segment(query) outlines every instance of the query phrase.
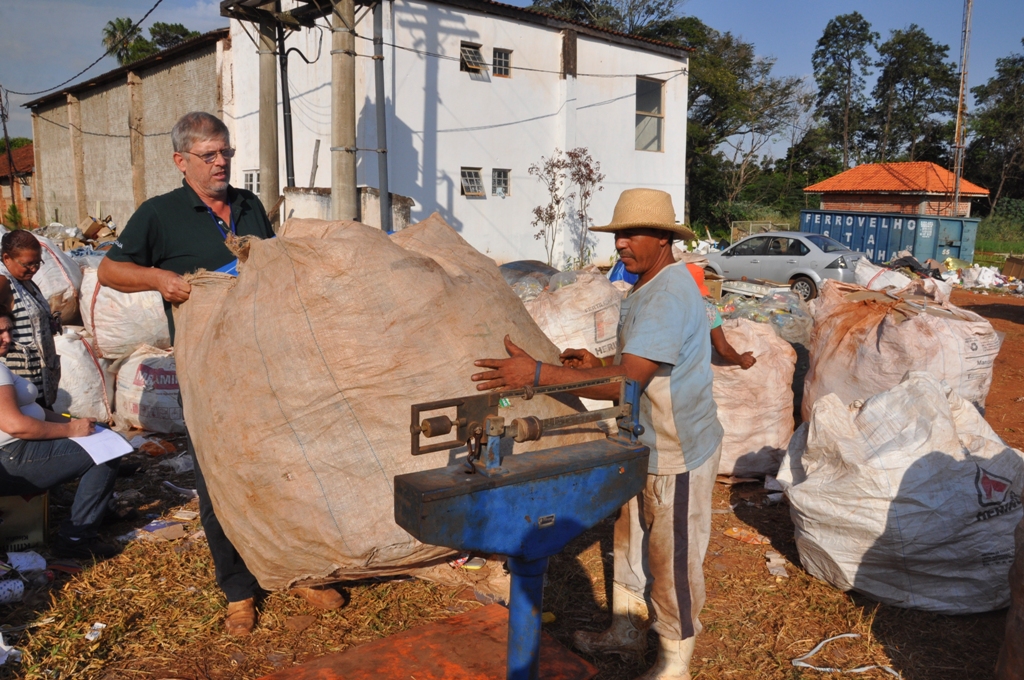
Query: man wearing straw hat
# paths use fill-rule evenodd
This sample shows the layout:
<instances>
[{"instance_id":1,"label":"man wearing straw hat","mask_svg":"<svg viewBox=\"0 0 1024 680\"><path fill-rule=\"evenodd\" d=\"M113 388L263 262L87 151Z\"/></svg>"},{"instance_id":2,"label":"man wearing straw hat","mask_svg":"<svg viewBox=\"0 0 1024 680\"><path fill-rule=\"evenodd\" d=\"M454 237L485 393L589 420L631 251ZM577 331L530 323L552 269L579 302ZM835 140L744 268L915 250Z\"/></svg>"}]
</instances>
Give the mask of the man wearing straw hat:
<instances>
[{"instance_id":1,"label":"man wearing straw hat","mask_svg":"<svg viewBox=\"0 0 1024 680\"><path fill-rule=\"evenodd\" d=\"M639 440L651 449L646 489L623 508L615 525L612 618L611 627L600 633L578 631L574 637L577 648L589 653L611 653L642 658L646 644L646 626L641 623L645 599L651 603L653 628L659 634L659 661L638 680L690 680L689 667L705 596L702 566L710 535L710 505L723 434L712 395L711 348L705 305L692 275L672 256L672 240L694 238L693 232L676 222L670 194L652 189L624 190L616 205L611 224L591 230L614 234L616 249L627 271L640 276L622 303L619 324L619 350L613 362L604 361L585 350L567 349L561 354L562 367L536 361L505 337L509 359L479 359L475 365L491 369L471 376L481 390L568 383L623 374L644 386L639 419L646 430ZM580 396L596 399L616 399L619 391L611 385L580 391Z\"/></svg>"}]
</instances>

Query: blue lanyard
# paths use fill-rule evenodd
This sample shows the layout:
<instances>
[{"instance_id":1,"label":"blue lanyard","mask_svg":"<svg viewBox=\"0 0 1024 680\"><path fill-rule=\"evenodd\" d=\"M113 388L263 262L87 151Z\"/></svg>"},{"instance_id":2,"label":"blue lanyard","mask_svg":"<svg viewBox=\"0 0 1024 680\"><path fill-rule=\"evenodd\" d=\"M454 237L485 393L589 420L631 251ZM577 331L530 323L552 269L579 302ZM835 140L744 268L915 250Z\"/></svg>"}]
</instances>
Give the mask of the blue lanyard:
<instances>
[{"instance_id":1,"label":"blue lanyard","mask_svg":"<svg viewBox=\"0 0 1024 680\"><path fill-rule=\"evenodd\" d=\"M221 225L220 221L211 209L207 205L207 210L212 219L225 240L227 239L227 234ZM232 214L231 216L230 228L233 235L237 235L235 222Z\"/></svg>"}]
</instances>

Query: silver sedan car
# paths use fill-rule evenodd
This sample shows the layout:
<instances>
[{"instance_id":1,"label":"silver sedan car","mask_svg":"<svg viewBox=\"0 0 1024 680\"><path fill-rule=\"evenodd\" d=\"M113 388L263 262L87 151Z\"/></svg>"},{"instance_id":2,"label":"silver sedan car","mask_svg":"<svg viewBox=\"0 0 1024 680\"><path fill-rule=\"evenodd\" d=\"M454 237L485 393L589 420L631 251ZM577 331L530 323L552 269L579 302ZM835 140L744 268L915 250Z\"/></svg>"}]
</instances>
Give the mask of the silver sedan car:
<instances>
[{"instance_id":1,"label":"silver sedan car","mask_svg":"<svg viewBox=\"0 0 1024 680\"><path fill-rule=\"evenodd\" d=\"M851 283L855 281L853 269L857 261L866 255L852 250L831 238L816 234L797 232L771 232L747 237L722 251L708 254L709 268L726 279L759 279L788 285L806 300L816 297L823 279L832 279Z\"/></svg>"}]
</instances>

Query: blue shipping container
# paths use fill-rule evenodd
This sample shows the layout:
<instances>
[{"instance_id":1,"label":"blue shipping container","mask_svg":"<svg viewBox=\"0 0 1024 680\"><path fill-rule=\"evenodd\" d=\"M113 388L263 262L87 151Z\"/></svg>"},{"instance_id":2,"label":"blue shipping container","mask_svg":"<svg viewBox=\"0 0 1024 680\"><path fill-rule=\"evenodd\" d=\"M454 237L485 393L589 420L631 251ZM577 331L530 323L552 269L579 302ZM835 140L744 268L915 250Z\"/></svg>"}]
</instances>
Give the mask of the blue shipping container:
<instances>
[{"instance_id":1,"label":"blue shipping container","mask_svg":"<svg viewBox=\"0 0 1024 680\"><path fill-rule=\"evenodd\" d=\"M803 210L800 219L800 231L828 236L854 250L865 253L873 263L882 264L896 258L899 251L907 249L920 261L932 258L941 262L951 256L972 263L979 219L941 217L937 216L813 210Z\"/></svg>"}]
</instances>

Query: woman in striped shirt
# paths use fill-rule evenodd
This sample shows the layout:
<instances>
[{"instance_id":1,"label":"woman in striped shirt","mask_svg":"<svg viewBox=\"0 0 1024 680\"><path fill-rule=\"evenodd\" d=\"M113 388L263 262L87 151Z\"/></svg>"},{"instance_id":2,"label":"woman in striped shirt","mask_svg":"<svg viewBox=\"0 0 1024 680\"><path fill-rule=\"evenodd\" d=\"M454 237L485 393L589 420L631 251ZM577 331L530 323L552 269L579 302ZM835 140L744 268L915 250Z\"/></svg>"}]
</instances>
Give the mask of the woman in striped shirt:
<instances>
[{"instance_id":1,"label":"woman in striped shirt","mask_svg":"<svg viewBox=\"0 0 1024 680\"><path fill-rule=\"evenodd\" d=\"M60 377L60 359L54 346L54 335L60 332L60 321L53 314L46 299L32 279L42 264L41 246L33 234L25 230L14 230L4 235L0 244L0 311L9 310L14 320L13 338L14 346L3 360L9 369L35 385L39 394L39 404L49 409L55 400Z\"/></svg>"}]
</instances>

